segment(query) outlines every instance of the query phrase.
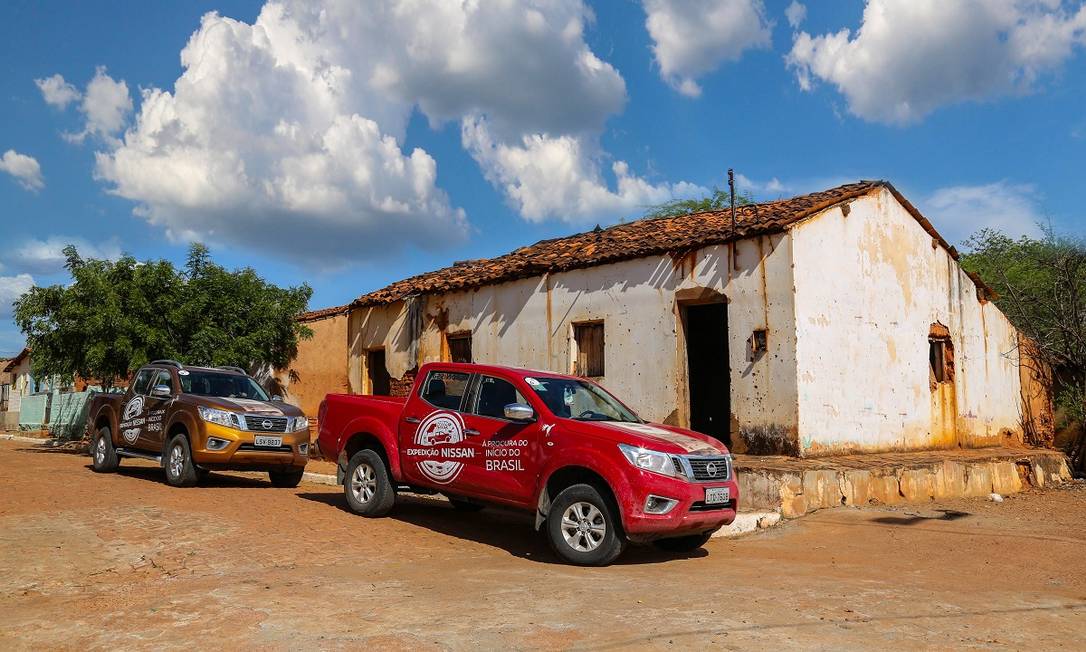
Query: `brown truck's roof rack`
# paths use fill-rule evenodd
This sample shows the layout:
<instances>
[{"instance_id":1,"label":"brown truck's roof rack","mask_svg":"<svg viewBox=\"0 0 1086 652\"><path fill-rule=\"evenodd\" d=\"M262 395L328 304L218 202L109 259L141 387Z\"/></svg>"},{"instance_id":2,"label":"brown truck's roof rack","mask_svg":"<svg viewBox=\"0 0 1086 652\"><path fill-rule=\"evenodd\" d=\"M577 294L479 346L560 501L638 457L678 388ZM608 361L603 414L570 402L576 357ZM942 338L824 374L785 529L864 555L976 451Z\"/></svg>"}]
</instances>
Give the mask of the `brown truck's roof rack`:
<instances>
[{"instance_id":1,"label":"brown truck's roof rack","mask_svg":"<svg viewBox=\"0 0 1086 652\"><path fill-rule=\"evenodd\" d=\"M183 365L179 362L174 360L166 359L159 359L151 362L150 364L157 365L166 365L173 366L179 369L183 368Z\"/></svg>"},{"instance_id":2,"label":"brown truck's roof rack","mask_svg":"<svg viewBox=\"0 0 1086 652\"><path fill-rule=\"evenodd\" d=\"M235 371L239 373L247 375L247 372L239 367L235 366L219 366L218 369Z\"/></svg>"}]
</instances>

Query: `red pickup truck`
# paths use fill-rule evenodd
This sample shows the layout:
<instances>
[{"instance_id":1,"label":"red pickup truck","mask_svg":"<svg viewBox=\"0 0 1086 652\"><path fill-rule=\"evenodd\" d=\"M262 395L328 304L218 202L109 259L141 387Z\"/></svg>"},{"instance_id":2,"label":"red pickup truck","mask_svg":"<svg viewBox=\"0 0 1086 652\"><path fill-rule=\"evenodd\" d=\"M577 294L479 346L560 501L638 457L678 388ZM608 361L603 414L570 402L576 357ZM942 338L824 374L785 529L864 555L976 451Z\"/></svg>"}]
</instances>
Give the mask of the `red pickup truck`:
<instances>
[{"instance_id":1,"label":"red pickup truck","mask_svg":"<svg viewBox=\"0 0 1086 652\"><path fill-rule=\"evenodd\" d=\"M692 431L645 422L603 388L587 379L540 371L462 363L434 363L423 366L408 398L329 394L319 411L319 450L326 459L338 459L338 477L351 510L364 516L383 516L393 507L397 491L445 494L457 509L474 510L491 503L536 512L536 529L543 528L555 552L568 563L605 566L620 555L628 542L653 542L664 550L690 551L706 543L713 532L734 520L739 493L728 450L717 440Z\"/></svg>"}]
</instances>

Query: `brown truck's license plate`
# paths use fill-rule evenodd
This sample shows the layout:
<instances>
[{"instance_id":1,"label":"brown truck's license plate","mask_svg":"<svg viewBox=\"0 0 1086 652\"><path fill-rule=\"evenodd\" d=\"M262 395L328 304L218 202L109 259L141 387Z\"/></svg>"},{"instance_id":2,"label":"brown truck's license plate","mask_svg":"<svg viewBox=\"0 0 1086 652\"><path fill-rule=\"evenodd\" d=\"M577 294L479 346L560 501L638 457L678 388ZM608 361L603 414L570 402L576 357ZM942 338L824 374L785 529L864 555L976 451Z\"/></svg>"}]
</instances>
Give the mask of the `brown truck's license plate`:
<instances>
[{"instance_id":1,"label":"brown truck's license plate","mask_svg":"<svg viewBox=\"0 0 1086 652\"><path fill-rule=\"evenodd\" d=\"M277 448L282 445L282 437L260 436L259 435L255 437L254 443L256 447L264 447Z\"/></svg>"},{"instance_id":2,"label":"brown truck's license plate","mask_svg":"<svg viewBox=\"0 0 1086 652\"><path fill-rule=\"evenodd\" d=\"M716 488L705 488L705 504L716 504L728 502L730 499L730 487L720 487Z\"/></svg>"}]
</instances>

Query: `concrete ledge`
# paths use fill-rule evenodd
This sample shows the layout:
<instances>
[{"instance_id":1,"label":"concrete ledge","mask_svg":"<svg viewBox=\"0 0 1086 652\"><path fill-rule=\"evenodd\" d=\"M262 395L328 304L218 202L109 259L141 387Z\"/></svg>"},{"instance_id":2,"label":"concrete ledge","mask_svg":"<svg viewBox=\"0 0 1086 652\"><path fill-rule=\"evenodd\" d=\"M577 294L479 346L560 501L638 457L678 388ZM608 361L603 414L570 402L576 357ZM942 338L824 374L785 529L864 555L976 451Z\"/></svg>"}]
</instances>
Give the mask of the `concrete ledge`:
<instances>
[{"instance_id":1,"label":"concrete ledge","mask_svg":"<svg viewBox=\"0 0 1086 652\"><path fill-rule=\"evenodd\" d=\"M1011 494L1029 487L1043 487L1069 480L1071 475L1065 456L1058 451L1004 448L845 456L813 459L737 457L735 466L739 479L741 508L746 510L778 512L785 517L795 517L820 509L846 505L919 503L938 499L987 496L992 493Z\"/></svg>"},{"instance_id":2,"label":"concrete ledge","mask_svg":"<svg viewBox=\"0 0 1086 652\"><path fill-rule=\"evenodd\" d=\"M778 524L781 520L781 514L776 511L757 511L745 512L741 511L737 515L734 522L712 534L713 538L722 537L735 537L755 531L768 528Z\"/></svg>"}]
</instances>

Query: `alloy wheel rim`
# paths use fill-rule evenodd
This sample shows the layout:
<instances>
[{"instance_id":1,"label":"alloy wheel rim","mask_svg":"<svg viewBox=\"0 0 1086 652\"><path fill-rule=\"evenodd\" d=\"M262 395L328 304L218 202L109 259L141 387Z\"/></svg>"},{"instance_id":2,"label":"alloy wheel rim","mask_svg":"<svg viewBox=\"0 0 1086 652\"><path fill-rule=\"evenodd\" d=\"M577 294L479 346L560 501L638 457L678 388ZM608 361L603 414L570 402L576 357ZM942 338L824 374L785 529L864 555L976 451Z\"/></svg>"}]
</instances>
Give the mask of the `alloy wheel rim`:
<instances>
[{"instance_id":1,"label":"alloy wheel rim","mask_svg":"<svg viewBox=\"0 0 1086 652\"><path fill-rule=\"evenodd\" d=\"M105 438L100 436L97 444L95 453L96 459L100 464L104 463L105 459L106 449L105 442Z\"/></svg>"},{"instance_id":2,"label":"alloy wheel rim","mask_svg":"<svg viewBox=\"0 0 1086 652\"><path fill-rule=\"evenodd\" d=\"M602 544L607 532L606 520L602 512L593 504L581 501L573 504L566 510L562 517L561 530L566 543L574 550L580 552L591 552L597 549Z\"/></svg>"},{"instance_id":3,"label":"alloy wheel rim","mask_svg":"<svg viewBox=\"0 0 1086 652\"><path fill-rule=\"evenodd\" d=\"M351 479L351 490L356 500L362 503L367 503L373 498L377 490L377 480L375 471L370 465L363 463L356 467Z\"/></svg>"},{"instance_id":4,"label":"alloy wheel rim","mask_svg":"<svg viewBox=\"0 0 1086 652\"><path fill-rule=\"evenodd\" d=\"M170 459L170 468L171 474L175 477L179 477L181 476L184 464L184 457L181 445L179 444L171 448Z\"/></svg>"}]
</instances>

